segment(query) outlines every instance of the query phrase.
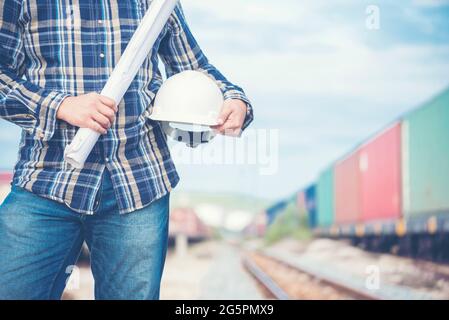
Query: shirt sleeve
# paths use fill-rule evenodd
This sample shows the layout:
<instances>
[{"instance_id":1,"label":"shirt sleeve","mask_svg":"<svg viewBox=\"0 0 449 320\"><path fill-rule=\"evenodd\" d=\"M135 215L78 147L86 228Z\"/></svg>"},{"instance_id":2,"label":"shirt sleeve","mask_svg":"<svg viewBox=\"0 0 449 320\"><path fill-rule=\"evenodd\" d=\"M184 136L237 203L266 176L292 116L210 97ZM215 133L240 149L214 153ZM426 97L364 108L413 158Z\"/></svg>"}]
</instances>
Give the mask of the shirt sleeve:
<instances>
[{"instance_id":1,"label":"shirt sleeve","mask_svg":"<svg viewBox=\"0 0 449 320\"><path fill-rule=\"evenodd\" d=\"M190 70L196 70L204 72L215 80L223 93L225 99L239 99L246 103L247 107L247 112L242 129L245 129L253 121L253 108L243 89L227 80L208 60L196 41L187 24L181 5L178 4L175 9L168 22L168 31L162 40L159 49L159 55L165 66L166 72L168 77L183 71Z\"/></svg>"},{"instance_id":2,"label":"shirt sleeve","mask_svg":"<svg viewBox=\"0 0 449 320\"><path fill-rule=\"evenodd\" d=\"M23 51L23 43L22 39L23 31L23 25L21 21L22 1L16 0L5 0L0 2L0 118L11 122L21 127L38 138L47 141L53 136L56 124L56 114L59 106L64 99L68 94L59 93L55 91L47 90L25 79L25 55Z\"/></svg>"}]
</instances>

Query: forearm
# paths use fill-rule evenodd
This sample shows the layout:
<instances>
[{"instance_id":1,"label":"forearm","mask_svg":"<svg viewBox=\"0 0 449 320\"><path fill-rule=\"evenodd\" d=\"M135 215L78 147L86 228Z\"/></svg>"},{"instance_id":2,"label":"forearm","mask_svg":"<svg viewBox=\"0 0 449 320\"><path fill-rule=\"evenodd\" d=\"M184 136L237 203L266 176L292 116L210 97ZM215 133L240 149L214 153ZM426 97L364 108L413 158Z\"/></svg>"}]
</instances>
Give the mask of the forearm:
<instances>
[{"instance_id":1,"label":"forearm","mask_svg":"<svg viewBox=\"0 0 449 320\"><path fill-rule=\"evenodd\" d=\"M40 139L49 140L53 135L56 125L56 114L59 107L62 102L68 95L57 91L47 90L32 83L22 78L1 64L0 65L0 118L11 122L23 128Z\"/></svg>"},{"instance_id":2,"label":"forearm","mask_svg":"<svg viewBox=\"0 0 449 320\"><path fill-rule=\"evenodd\" d=\"M49 140L53 135L56 124L56 115L58 107L67 95L40 87L23 78L25 62L25 54L23 50L23 43L22 39L23 27L21 12L22 1L16 0L3 0L0 5L0 118L15 123L40 139Z\"/></svg>"}]
</instances>

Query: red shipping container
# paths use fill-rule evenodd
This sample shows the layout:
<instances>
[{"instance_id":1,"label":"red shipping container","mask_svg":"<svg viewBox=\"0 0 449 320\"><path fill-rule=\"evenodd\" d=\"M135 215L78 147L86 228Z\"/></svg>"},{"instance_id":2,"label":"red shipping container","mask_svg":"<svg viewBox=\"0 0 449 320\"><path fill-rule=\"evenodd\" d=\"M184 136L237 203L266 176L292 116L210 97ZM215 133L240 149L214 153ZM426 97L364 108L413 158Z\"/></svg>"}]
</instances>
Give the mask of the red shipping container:
<instances>
[{"instance_id":1,"label":"red shipping container","mask_svg":"<svg viewBox=\"0 0 449 320\"><path fill-rule=\"evenodd\" d=\"M361 203L361 192L360 187L361 187L359 163L360 155L360 151L358 149L343 160L336 163L335 170L335 221L339 224L356 223L360 221Z\"/></svg>"},{"instance_id":2,"label":"red shipping container","mask_svg":"<svg viewBox=\"0 0 449 320\"><path fill-rule=\"evenodd\" d=\"M0 185L9 185L11 183L13 176L12 172L0 172Z\"/></svg>"},{"instance_id":3,"label":"red shipping container","mask_svg":"<svg viewBox=\"0 0 449 320\"><path fill-rule=\"evenodd\" d=\"M296 201L298 212L301 215L306 215L307 213L306 201L304 191L299 191L297 194Z\"/></svg>"},{"instance_id":4,"label":"red shipping container","mask_svg":"<svg viewBox=\"0 0 449 320\"><path fill-rule=\"evenodd\" d=\"M175 208L170 212L170 216L169 231L170 235L183 234L189 237L196 237L205 236L206 229L202 222L198 217L194 210L190 208Z\"/></svg>"},{"instance_id":5,"label":"red shipping container","mask_svg":"<svg viewBox=\"0 0 449 320\"><path fill-rule=\"evenodd\" d=\"M360 153L361 195L361 220L365 222L375 220L398 219L401 214L401 124L397 123L372 139L362 146Z\"/></svg>"}]
</instances>

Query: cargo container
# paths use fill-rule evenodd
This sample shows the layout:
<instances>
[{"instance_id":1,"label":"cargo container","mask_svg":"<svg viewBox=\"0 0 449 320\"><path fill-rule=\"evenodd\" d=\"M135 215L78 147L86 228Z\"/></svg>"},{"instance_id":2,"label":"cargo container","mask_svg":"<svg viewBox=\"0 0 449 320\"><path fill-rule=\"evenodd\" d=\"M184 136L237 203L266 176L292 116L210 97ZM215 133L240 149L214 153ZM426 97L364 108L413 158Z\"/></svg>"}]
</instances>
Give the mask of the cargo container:
<instances>
[{"instance_id":1,"label":"cargo container","mask_svg":"<svg viewBox=\"0 0 449 320\"><path fill-rule=\"evenodd\" d=\"M267 219L265 212L261 212L257 214L256 214L250 223L247 225L243 231L246 236L257 237L263 237L266 231Z\"/></svg>"},{"instance_id":2,"label":"cargo container","mask_svg":"<svg viewBox=\"0 0 449 320\"><path fill-rule=\"evenodd\" d=\"M281 214L286 208L289 202L288 200L283 200L276 203L266 210L267 223L268 227L270 225L276 220L277 216Z\"/></svg>"},{"instance_id":3,"label":"cargo container","mask_svg":"<svg viewBox=\"0 0 449 320\"><path fill-rule=\"evenodd\" d=\"M298 210L298 212L300 216L304 216L307 215L307 211L305 198L305 194L303 190L302 190L298 192L296 196L296 203Z\"/></svg>"},{"instance_id":4,"label":"cargo container","mask_svg":"<svg viewBox=\"0 0 449 320\"><path fill-rule=\"evenodd\" d=\"M308 217L308 221L309 225L311 228L315 228L317 225L317 220L316 199L316 185L312 185L305 189L305 195L306 205Z\"/></svg>"},{"instance_id":5,"label":"cargo container","mask_svg":"<svg viewBox=\"0 0 449 320\"><path fill-rule=\"evenodd\" d=\"M13 177L12 172L6 171L8 172L0 172L0 204L2 203L7 196L10 191L10 187L11 183Z\"/></svg>"},{"instance_id":6,"label":"cargo container","mask_svg":"<svg viewBox=\"0 0 449 320\"><path fill-rule=\"evenodd\" d=\"M361 221L366 222L384 220L391 220L400 218L401 214L401 131L401 123L396 123L371 139L360 148L360 158L359 165L361 177L360 191L361 195Z\"/></svg>"},{"instance_id":7,"label":"cargo container","mask_svg":"<svg viewBox=\"0 0 449 320\"><path fill-rule=\"evenodd\" d=\"M191 208L174 208L170 213L170 217L169 232L170 236L173 236L179 234L185 235L189 238L203 238L209 236L209 231L205 224L199 218L195 211Z\"/></svg>"},{"instance_id":8,"label":"cargo container","mask_svg":"<svg viewBox=\"0 0 449 320\"><path fill-rule=\"evenodd\" d=\"M317 225L321 227L326 227L332 225L334 221L334 168L330 167L321 174L318 181L317 186Z\"/></svg>"},{"instance_id":9,"label":"cargo container","mask_svg":"<svg viewBox=\"0 0 449 320\"><path fill-rule=\"evenodd\" d=\"M446 91L422 107L412 112L405 117L402 128L403 144L403 200L404 212L407 217L414 217L434 214L449 213L449 90Z\"/></svg>"},{"instance_id":10,"label":"cargo container","mask_svg":"<svg viewBox=\"0 0 449 320\"><path fill-rule=\"evenodd\" d=\"M360 153L358 149L337 163L334 170L335 178L335 219L338 224L354 223L359 222L361 210L360 172L359 165Z\"/></svg>"},{"instance_id":11,"label":"cargo container","mask_svg":"<svg viewBox=\"0 0 449 320\"><path fill-rule=\"evenodd\" d=\"M255 220L254 219L254 223L256 230L256 234L257 236L261 237L265 234L266 230L267 221L266 220L266 215L262 213L258 213L260 214L257 214Z\"/></svg>"}]
</instances>

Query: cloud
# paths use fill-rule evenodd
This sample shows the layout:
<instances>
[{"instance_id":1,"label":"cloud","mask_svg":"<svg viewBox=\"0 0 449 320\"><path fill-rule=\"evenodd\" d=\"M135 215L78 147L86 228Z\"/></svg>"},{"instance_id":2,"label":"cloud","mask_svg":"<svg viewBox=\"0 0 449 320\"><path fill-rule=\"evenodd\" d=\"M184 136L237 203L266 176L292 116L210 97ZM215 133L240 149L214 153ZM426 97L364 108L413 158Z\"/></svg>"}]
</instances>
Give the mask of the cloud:
<instances>
[{"instance_id":1,"label":"cloud","mask_svg":"<svg viewBox=\"0 0 449 320\"><path fill-rule=\"evenodd\" d=\"M363 5L359 7L360 19L356 23L353 19L345 22L333 16L342 16L345 8L352 12L358 7L354 4L345 6L324 1L306 2L288 1L281 6L267 1L242 1L232 0L225 3L211 0L207 2L191 0L184 2L184 7L192 11L208 12L211 17L218 17L218 23L207 22L208 26L191 22L200 41L212 60L234 78L241 82L252 92L262 91L271 94L285 94L291 92L310 94L318 94L358 96L376 100L388 97L398 103L410 103L408 92L413 91L423 97L430 95L438 88L443 88L447 83L447 74L449 70L449 45L417 44L399 41L395 44L381 50L370 45L370 41L383 36L388 37L391 30L387 28L368 33L363 27ZM315 27L301 32L301 25L309 25L310 19ZM431 25L431 19L427 18L426 23ZM340 23L335 25L334 19ZM353 26L360 23L359 27Z\"/></svg>"},{"instance_id":2,"label":"cloud","mask_svg":"<svg viewBox=\"0 0 449 320\"><path fill-rule=\"evenodd\" d=\"M188 0L183 2L192 29L209 58L231 79L244 87L254 102L256 113L255 127L278 127L281 131L281 167L278 175L261 178L251 171L244 177L236 173L239 169L226 168L223 174L218 174L223 180L217 188L231 189L236 188L248 192L259 192L264 196L279 197L312 181L322 169L356 145L407 111L415 107L449 85L449 45L444 40L449 31L439 27L439 21L447 21L447 15L425 9L423 3L378 1L382 21L380 31L370 31L365 28L365 8L369 1L285 1L281 5L267 1L206 1ZM182 185L187 188L194 186L195 170L183 167L181 171L189 176ZM204 177L210 176L215 171L202 168L208 172Z\"/></svg>"}]
</instances>

